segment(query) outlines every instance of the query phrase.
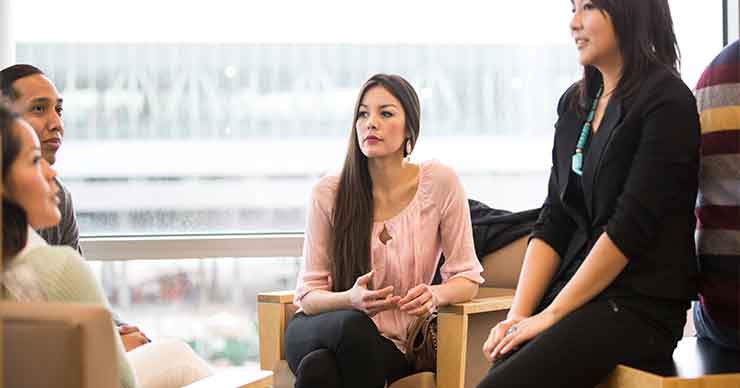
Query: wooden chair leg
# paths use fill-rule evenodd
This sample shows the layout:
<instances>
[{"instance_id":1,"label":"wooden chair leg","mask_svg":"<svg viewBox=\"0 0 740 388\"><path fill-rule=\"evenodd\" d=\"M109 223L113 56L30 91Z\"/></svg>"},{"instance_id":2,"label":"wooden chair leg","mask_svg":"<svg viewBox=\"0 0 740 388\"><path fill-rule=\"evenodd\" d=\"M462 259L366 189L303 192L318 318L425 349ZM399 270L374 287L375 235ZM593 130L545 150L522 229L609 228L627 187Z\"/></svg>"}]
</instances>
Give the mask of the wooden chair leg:
<instances>
[{"instance_id":1,"label":"wooden chair leg","mask_svg":"<svg viewBox=\"0 0 740 388\"><path fill-rule=\"evenodd\" d=\"M485 374L490 366L482 353L481 347L491 328L497 323L505 318L513 298L514 289L481 288L478 296L469 302L446 306L440 308L438 322L438 344L436 386L440 388L473 388Z\"/></svg>"},{"instance_id":2,"label":"wooden chair leg","mask_svg":"<svg viewBox=\"0 0 740 388\"><path fill-rule=\"evenodd\" d=\"M458 314L440 313L438 317L438 343L437 374L436 379L437 383L437 387L454 388L464 388L466 356L468 325L468 316L464 314Z\"/></svg>"}]
</instances>

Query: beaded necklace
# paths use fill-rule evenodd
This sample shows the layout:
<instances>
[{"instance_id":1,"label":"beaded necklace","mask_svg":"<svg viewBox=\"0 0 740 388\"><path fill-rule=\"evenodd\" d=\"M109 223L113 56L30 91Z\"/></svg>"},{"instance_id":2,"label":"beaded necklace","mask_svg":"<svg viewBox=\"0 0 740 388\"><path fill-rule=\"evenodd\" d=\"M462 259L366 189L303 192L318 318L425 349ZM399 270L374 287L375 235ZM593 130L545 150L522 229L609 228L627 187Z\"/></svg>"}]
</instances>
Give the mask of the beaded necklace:
<instances>
[{"instance_id":1,"label":"beaded necklace","mask_svg":"<svg viewBox=\"0 0 740 388\"><path fill-rule=\"evenodd\" d=\"M603 86L601 86L597 92L589 113L583 127L577 143L575 152L572 157L572 171L578 175L581 176L583 172L582 170L583 164L583 151L586 145L591 128L597 105L603 91Z\"/></svg>"}]
</instances>

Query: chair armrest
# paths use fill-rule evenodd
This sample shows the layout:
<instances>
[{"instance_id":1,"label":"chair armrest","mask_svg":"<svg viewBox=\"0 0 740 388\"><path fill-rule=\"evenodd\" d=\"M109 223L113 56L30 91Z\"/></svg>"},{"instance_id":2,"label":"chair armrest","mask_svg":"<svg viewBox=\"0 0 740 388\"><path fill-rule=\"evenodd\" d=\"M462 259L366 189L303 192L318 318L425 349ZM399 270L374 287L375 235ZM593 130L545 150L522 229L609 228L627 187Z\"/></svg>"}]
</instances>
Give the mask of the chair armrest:
<instances>
[{"instance_id":1,"label":"chair armrest","mask_svg":"<svg viewBox=\"0 0 740 388\"><path fill-rule=\"evenodd\" d=\"M290 320L298 307L292 304L294 291L289 291L282 291L262 293L258 294L258 304L259 348L260 368L263 370L274 371L277 363L281 360L285 359L284 352L284 334L287 324Z\"/></svg>"},{"instance_id":2,"label":"chair armrest","mask_svg":"<svg viewBox=\"0 0 740 388\"><path fill-rule=\"evenodd\" d=\"M268 292L258 293L258 302L270 303L291 304L293 300L294 294L294 290L286 290L282 291Z\"/></svg>"},{"instance_id":3,"label":"chair armrest","mask_svg":"<svg viewBox=\"0 0 740 388\"><path fill-rule=\"evenodd\" d=\"M462 388L466 386L466 382L479 381L485 372L490 366L483 357L481 347L489 330L498 322L504 319L513 301L514 290L498 288L480 288L479 296L468 302L440 307L438 319L438 340L436 386L448 388Z\"/></svg>"},{"instance_id":4,"label":"chair armrest","mask_svg":"<svg viewBox=\"0 0 740 388\"><path fill-rule=\"evenodd\" d=\"M510 309L514 295L514 289L500 288L481 288L479 292L479 296L467 302L454 304L447 306L440 307L439 312L442 314L447 314L466 315L497 311L505 311Z\"/></svg>"},{"instance_id":5,"label":"chair armrest","mask_svg":"<svg viewBox=\"0 0 740 388\"><path fill-rule=\"evenodd\" d=\"M243 368L230 368L186 386L183 388L270 388L273 384L273 372L261 370L255 371L247 371Z\"/></svg>"}]
</instances>

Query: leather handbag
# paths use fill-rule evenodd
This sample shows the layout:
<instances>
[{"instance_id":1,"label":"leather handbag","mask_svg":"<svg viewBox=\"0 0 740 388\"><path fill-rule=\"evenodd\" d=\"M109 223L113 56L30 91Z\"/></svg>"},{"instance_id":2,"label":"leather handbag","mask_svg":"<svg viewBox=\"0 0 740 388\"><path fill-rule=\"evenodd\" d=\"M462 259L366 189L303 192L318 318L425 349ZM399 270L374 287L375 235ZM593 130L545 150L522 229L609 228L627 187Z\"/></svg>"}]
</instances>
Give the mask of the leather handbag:
<instances>
[{"instance_id":1,"label":"leather handbag","mask_svg":"<svg viewBox=\"0 0 740 388\"><path fill-rule=\"evenodd\" d=\"M417 318L409 328L407 337L406 358L411 368L416 372L436 372L437 338L437 313L435 312L424 317Z\"/></svg>"}]
</instances>

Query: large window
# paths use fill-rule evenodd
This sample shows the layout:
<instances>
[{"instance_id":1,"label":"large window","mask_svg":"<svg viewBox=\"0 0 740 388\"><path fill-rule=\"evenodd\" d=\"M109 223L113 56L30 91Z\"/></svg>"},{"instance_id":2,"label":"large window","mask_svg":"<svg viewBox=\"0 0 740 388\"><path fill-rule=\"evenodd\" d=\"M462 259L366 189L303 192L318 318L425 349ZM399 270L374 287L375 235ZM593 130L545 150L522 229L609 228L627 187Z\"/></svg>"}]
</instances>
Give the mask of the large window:
<instances>
[{"instance_id":1,"label":"large window","mask_svg":"<svg viewBox=\"0 0 740 388\"><path fill-rule=\"evenodd\" d=\"M337 170L345 149L356 91L369 75L378 72L400 73L412 82L422 97L423 122L416 160L436 158L452 165L459 172L470 195L497 208L516 210L538 207L544 196L555 104L561 92L580 75L568 29L570 3L545 0L522 3L505 1L464 1L452 6L418 1L400 2L380 1L366 7L337 0L308 5L294 0L254 3L220 0L207 2L181 2L174 8L165 2L135 1L126 3L71 1L48 4L41 13L34 3L16 1L17 60L39 65L52 77L65 99L66 140L60 152L58 171L73 193L84 235L293 231L303 228L305 203L312 183L320 176ZM721 45L721 1L702 2L672 1L690 85L709 55Z\"/></svg>"},{"instance_id":2,"label":"large window","mask_svg":"<svg viewBox=\"0 0 740 388\"><path fill-rule=\"evenodd\" d=\"M43 15L27 2L17 2L17 61L35 63L49 73L65 98L66 140L59 154L57 169L74 196L82 231L85 235L301 231L309 189L319 176L335 171L341 163L351 125L352 109L357 90L368 76L377 72L399 73L411 81L422 97L422 134L415 160L437 158L454 166L462 177L470 195L495 207L515 210L537 207L543 198L554 113L554 100L578 75L567 27L569 4L555 7L548 1L538 2L542 12L526 12L510 2L462 2L451 9L422 2L376 2L368 9L338 1L323 2L320 7L287 0L257 4L219 0L207 4L184 3L173 10L159 2L95 3L80 1L48 6ZM513 15L536 17L531 23L514 22ZM38 29L39 25L52 25L62 19L64 28Z\"/></svg>"},{"instance_id":3,"label":"large window","mask_svg":"<svg viewBox=\"0 0 740 388\"><path fill-rule=\"evenodd\" d=\"M422 133L414 160L436 158L456 168L469 195L499 209L518 210L539 207L545 196L556 103L561 93L580 76L569 28L571 2L566 0L429 2L420 0L359 2L336 0L313 2L280 0L255 2L221 0L168 2L147 0L109 1L71 0L39 3L13 0L17 61L38 65L53 79L65 100L65 140L55 166L72 192L83 236L251 233L302 231L310 187L320 176L337 170L341 163L351 125L353 103L362 81L375 72L399 73L411 81L422 98ZM116 311L124 318L156 336L176 336L186 339L216 364L239 364L256 358L255 293L293 287L300 262L298 249L280 257L198 259L184 252L179 260L93 262ZM722 46L721 0L670 0L683 57L683 80L693 88L702 70ZM140 257L128 248L99 243L88 254L92 260L105 256L123 260ZM96 257L102 247L115 253Z\"/></svg>"}]
</instances>

